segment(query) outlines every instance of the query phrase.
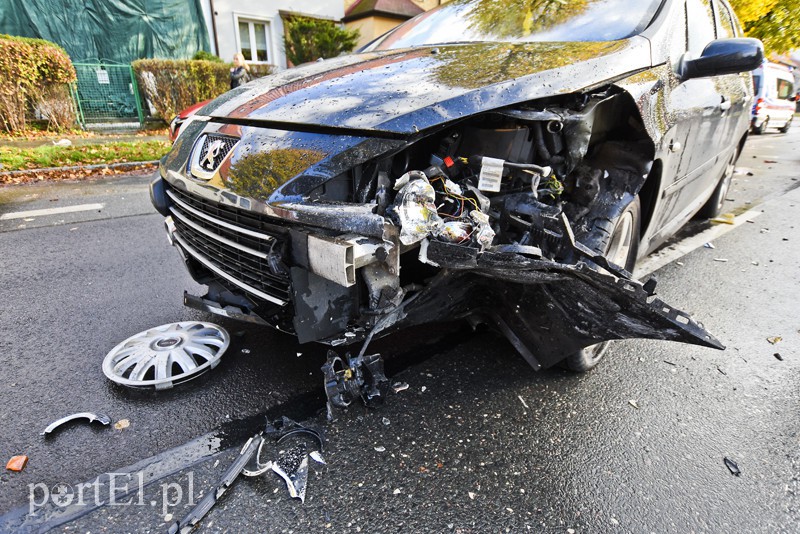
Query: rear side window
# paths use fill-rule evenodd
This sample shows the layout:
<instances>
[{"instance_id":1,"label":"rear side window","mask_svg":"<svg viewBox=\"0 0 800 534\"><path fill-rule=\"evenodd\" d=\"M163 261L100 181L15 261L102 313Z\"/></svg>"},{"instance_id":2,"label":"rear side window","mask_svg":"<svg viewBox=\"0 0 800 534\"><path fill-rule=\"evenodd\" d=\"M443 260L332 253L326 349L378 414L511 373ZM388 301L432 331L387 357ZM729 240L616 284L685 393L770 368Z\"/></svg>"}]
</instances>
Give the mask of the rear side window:
<instances>
[{"instance_id":1,"label":"rear side window","mask_svg":"<svg viewBox=\"0 0 800 534\"><path fill-rule=\"evenodd\" d=\"M731 15L727 7L718 0L715 0L716 14L718 25L718 31L717 38L731 38L735 37L735 32Z\"/></svg>"},{"instance_id":2,"label":"rear side window","mask_svg":"<svg viewBox=\"0 0 800 534\"><path fill-rule=\"evenodd\" d=\"M761 82L762 78L761 75L753 75L753 84L754 94L759 94L761 90Z\"/></svg>"},{"instance_id":3,"label":"rear side window","mask_svg":"<svg viewBox=\"0 0 800 534\"><path fill-rule=\"evenodd\" d=\"M777 79L777 97L780 99L788 99L794 95L794 91L793 84L786 80L781 79Z\"/></svg>"},{"instance_id":4,"label":"rear side window","mask_svg":"<svg viewBox=\"0 0 800 534\"><path fill-rule=\"evenodd\" d=\"M710 0L688 0L686 5L687 11L688 44L687 48L694 58L700 57L706 45L716 38L714 19Z\"/></svg>"}]
</instances>

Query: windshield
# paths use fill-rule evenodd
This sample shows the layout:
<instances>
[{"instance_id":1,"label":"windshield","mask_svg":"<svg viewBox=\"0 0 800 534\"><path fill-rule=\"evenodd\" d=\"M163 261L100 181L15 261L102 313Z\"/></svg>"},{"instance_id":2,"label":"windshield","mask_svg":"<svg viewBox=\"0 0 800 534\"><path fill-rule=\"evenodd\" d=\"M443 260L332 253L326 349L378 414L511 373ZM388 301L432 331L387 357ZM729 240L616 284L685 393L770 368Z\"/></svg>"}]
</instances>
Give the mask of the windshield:
<instances>
[{"instance_id":1,"label":"windshield","mask_svg":"<svg viewBox=\"0 0 800 534\"><path fill-rule=\"evenodd\" d=\"M608 41L622 39L639 33L645 29L661 4L661 0L452 0L438 8L418 16L394 29L366 46L363 51L383 50L428 45L489 41L518 42L544 41L555 42L582 41Z\"/></svg>"}]
</instances>

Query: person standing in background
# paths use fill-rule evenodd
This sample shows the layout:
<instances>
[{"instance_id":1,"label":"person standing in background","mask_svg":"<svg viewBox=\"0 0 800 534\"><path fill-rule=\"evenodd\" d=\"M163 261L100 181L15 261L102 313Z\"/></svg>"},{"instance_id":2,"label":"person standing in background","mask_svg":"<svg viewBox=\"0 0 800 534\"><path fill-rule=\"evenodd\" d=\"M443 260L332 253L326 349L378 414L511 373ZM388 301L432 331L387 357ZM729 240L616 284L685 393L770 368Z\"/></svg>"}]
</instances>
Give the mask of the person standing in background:
<instances>
[{"instance_id":1,"label":"person standing in background","mask_svg":"<svg viewBox=\"0 0 800 534\"><path fill-rule=\"evenodd\" d=\"M234 54L233 61L233 66L230 70L230 84L231 90L250 81L249 65L247 65L243 55L241 52Z\"/></svg>"}]
</instances>

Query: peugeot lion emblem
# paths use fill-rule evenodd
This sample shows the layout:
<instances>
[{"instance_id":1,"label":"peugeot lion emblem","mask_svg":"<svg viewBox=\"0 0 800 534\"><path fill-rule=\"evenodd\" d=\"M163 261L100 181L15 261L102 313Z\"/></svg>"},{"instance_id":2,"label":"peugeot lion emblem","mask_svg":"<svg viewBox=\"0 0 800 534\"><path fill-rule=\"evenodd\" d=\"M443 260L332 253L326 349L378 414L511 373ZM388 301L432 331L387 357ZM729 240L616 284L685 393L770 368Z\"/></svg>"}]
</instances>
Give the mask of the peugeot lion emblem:
<instances>
[{"instance_id":1,"label":"peugeot lion emblem","mask_svg":"<svg viewBox=\"0 0 800 534\"><path fill-rule=\"evenodd\" d=\"M210 143L208 146L207 152L203 158L203 166L209 170L213 170L215 166L215 160L219 154L223 146L223 141L218 139Z\"/></svg>"}]
</instances>

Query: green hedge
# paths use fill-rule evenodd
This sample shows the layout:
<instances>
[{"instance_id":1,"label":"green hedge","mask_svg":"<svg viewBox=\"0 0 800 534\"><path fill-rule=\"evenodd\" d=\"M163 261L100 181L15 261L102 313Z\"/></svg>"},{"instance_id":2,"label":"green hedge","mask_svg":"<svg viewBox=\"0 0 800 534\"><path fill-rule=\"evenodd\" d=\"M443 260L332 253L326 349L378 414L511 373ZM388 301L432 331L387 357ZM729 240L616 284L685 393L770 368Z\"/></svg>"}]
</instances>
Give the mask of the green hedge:
<instances>
[{"instance_id":1,"label":"green hedge","mask_svg":"<svg viewBox=\"0 0 800 534\"><path fill-rule=\"evenodd\" d=\"M181 60L143 59L132 63L139 85L145 97L152 105L160 117L167 122L185 108L199 102L214 98L229 90L230 86L230 64L206 60ZM271 66L250 66L254 76L262 76L271 72Z\"/></svg>"},{"instance_id":2,"label":"green hedge","mask_svg":"<svg viewBox=\"0 0 800 534\"><path fill-rule=\"evenodd\" d=\"M0 126L7 132L25 130L27 122L26 115L36 107L48 117L51 126L58 129L71 127L75 121L75 115L66 85L76 81L76 73L68 55L61 47L49 41L4 35L0 35Z\"/></svg>"}]
</instances>

